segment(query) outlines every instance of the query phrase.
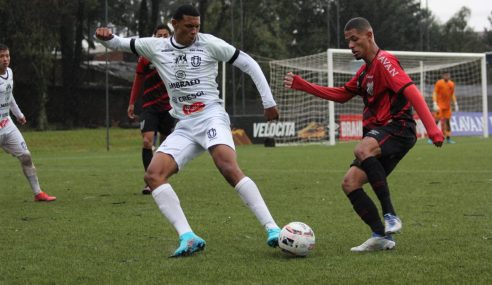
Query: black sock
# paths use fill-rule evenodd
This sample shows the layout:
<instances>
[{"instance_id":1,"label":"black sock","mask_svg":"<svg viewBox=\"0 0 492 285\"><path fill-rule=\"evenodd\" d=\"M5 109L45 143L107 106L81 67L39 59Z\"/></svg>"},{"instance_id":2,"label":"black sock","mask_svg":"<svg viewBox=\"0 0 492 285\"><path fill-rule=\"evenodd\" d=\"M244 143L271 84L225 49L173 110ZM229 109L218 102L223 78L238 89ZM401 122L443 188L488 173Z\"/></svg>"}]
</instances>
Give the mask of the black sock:
<instances>
[{"instance_id":1,"label":"black sock","mask_svg":"<svg viewBox=\"0 0 492 285\"><path fill-rule=\"evenodd\" d=\"M371 230L375 233L383 236L385 235L384 226L378 214L378 211L375 205L368 195L366 194L362 188L360 188L353 191L347 195L349 199L352 204L355 211L366 224L370 226Z\"/></svg>"},{"instance_id":2,"label":"black sock","mask_svg":"<svg viewBox=\"0 0 492 285\"><path fill-rule=\"evenodd\" d=\"M391 202L389 188L387 182L385 170L379 161L376 157L370 157L361 162L361 167L365 172L371 185L381 204L383 214L390 213L396 215L395 211Z\"/></svg>"},{"instance_id":3,"label":"black sock","mask_svg":"<svg viewBox=\"0 0 492 285\"><path fill-rule=\"evenodd\" d=\"M142 159L145 171L148 167L149 166L152 159L153 155L152 149L150 149L142 148Z\"/></svg>"}]
</instances>

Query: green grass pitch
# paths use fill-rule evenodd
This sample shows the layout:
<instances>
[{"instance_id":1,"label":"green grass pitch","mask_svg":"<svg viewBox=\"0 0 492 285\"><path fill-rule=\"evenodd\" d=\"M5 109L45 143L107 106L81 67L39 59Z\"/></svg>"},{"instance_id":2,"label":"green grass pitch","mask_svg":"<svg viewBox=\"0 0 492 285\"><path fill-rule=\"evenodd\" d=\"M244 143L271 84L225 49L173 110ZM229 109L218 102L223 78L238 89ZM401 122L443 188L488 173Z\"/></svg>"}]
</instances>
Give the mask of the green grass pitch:
<instances>
[{"instance_id":1,"label":"green grass pitch","mask_svg":"<svg viewBox=\"0 0 492 285\"><path fill-rule=\"evenodd\" d=\"M340 186L344 174L352 159L355 143L343 143L334 147L311 146L265 148L261 146L241 146L237 148L239 162L244 172L257 183L277 223L281 226L292 221L302 221L311 226L316 234L316 247L308 258L290 258L277 249L268 248L264 230L215 168L208 154L201 155L170 180L194 231L208 242L206 250L192 257L175 259L168 258L177 245L177 235L158 210L152 198L139 194L143 183L139 131L111 129L111 151L105 150L105 130L89 130L23 133L36 163L42 188L59 199L52 203L35 203L17 160L5 153L0 155L0 284L492 284L492 141L481 138L456 138L457 144L438 149L420 140L388 179L394 204L404 224L402 234L396 236L397 248L392 251L358 254L351 253L350 248L363 242L369 237L369 230L353 211ZM365 191L375 198L368 185Z\"/></svg>"}]
</instances>

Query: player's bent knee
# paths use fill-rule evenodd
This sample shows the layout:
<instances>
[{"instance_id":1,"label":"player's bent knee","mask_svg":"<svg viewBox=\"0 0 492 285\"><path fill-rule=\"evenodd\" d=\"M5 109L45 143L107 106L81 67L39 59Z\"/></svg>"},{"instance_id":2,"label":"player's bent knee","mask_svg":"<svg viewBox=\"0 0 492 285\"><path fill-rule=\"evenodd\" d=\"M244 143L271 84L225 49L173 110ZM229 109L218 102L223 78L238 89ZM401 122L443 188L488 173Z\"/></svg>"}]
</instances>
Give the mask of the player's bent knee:
<instances>
[{"instance_id":1,"label":"player's bent knee","mask_svg":"<svg viewBox=\"0 0 492 285\"><path fill-rule=\"evenodd\" d=\"M26 152L22 154L17 157L21 163L23 165L27 166L31 166L33 164L32 161L31 153L28 151L26 151Z\"/></svg>"},{"instance_id":2,"label":"player's bent knee","mask_svg":"<svg viewBox=\"0 0 492 285\"><path fill-rule=\"evenodd\" d=\"M154 177L146 173L144 176L144 180L146 184L150 187L151 190L153 190L159 186L160 185L157 181L157 180L153 178ZM163 184L162 182L161 184Z\"/></svg>"},{"instance_id":3,"label":"player's bent knee","mask_svg":"<svg viewBox=\"0 0 492 285\"><path fill-rule=\"evenodd\" d=\"M362 188L363 184L359 179L350 175L346 175L343 180L341 185L343 190L346 194L348 194L356 189L361 188Z\"/></svg>"},{"instance_id":4,"label":"player's bent knee","mask_svg":"<svg viewBox=\"0 0 492 285\"><path fill-rule=\"evenodd\" d=\"M381 150L379 144L376 139L375 139L371 137L366 137L355 147L354 151L354 155L357 159L361 161L361 162L367 158L373 156L377 156L381 154Z\"/></svg>"},{"instance_id":5,"label":"player's bent knee","mask_svg":"<svg viewBox=\"0 0 492 285\"><path fill-rule=\"evenodd\" d=\"M145 181L147 185L149 185L151 189L153 189L159 186L168 182L165 175L162 173L156 172L149 169L148 169L145 174L144 177L144 181Z\"/></svg>"},{"instance_id":6,"label":"player's bent knee","mask_svg":"<svg viewBox=\"0 0 492 285\"><path fill-rule=\"evenodd\" d=\"M150 149L152 149L153 144L153 140L150 140L144 137L143 140L143 148Z\"/></svg>"},{"instance_id":7,"label":"player's bent knee","mask_svg":"<svg viewBox=\"0 0 492 285\"><path fill-rule=\"evenodd\" d=\"M344 178L341 185L343 191L348 194L349 193L351 192L351 189L353 189L353 184L349 179L345 178Z\"/></svg>"},{"instance_id":8,"label":"player's bent knee","mask_svg":"<svg viewBox=\"0 0 492 285\"><path fill-rule=\"evenodd\" d=\"M369 150L366 147L359 145L354 149L354 155L358 160L362 161L366 159L367 157L372 156L372 155Z\"/></svg>"},{"instance_id":9,"label":"player's bent knee","mask_svg":"<svg viewBox=\"0 0 492 285\"><path fill-rule=\"evenodd\" d=\"M158 179L157 180L157 175L153 173L147 171L144 176L144 181L149 185L154 185L156 184Z\"/></svg>"}]
</instances>

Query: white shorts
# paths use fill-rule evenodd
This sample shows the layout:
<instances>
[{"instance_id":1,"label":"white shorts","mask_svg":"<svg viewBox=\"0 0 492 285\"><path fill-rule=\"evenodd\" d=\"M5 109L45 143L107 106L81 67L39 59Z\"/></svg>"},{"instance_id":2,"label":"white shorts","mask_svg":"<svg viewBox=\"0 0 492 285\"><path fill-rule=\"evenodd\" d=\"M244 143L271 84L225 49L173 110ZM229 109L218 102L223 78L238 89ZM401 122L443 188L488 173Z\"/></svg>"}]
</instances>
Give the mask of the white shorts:
<instances>
[{"instance_id":1,"label":"white shorts","mask_svg":"<svg viewBox=\"0 0 492 285\"><path fill-rule=\"evenodd\" d=\"M20 156L28 152L27 146L22 135L16 126L11 122L12 126L10 126L6 129L0 132L0 145L4 151L16 157Z\"/></svg>"},{"instance_id":2,"label":"white shorts","mask_svg":"<svg viewBox=\"0 0 492 285\"><path fill-rule=\"evenodd\" d=\"M198 116L200 117L181 120L177 123L174 130L166 139L156 151L161 152L171 155L177 164L180 170L190 161L206 150L215 145L221 144L226 145L235 150L235 147L231 130L229 116L225 111L216 112L211 116Z\"/></svg>"}]
</instances>

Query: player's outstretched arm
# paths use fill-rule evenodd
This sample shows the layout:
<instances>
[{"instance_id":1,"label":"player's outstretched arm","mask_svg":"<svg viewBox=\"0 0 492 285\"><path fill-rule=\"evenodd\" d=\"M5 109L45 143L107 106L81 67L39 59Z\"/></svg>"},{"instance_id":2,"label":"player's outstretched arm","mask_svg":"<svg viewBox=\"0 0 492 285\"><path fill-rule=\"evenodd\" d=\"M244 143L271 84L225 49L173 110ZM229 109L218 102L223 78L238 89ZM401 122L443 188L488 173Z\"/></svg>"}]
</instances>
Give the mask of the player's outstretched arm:
<instances>
[{"instance_id":1,"label":"player's outstretched arm","mask_svg":"<svg viewBox=\"0 0 492 285\"><path fill-rule=\"evenodd\" d=\"M113 34L111 29L106 27L100 27L96 29L95 36L95 40L100 43L104 46L110 49L115 50L119 50L127 52L134 52L131 48L131 41L135 39L126 38L122 38L117 36Z\"/></svg>"},{"instance_id":2,"label":"player's outstretched arm","mask_svg":"<svg viewBox=\"0 0 492 285\"><path fill-rule=\"evenodd\" d=\"M252 79L257 89L261 96L264 109L264 114L267 120L273 120L278 119L279 115L278 111L276 107L276 103L274 99L269 85L260 67L256 61L247 54L241 51L238 56L232 64L237 67L242 71L248 74Z\"/></svg>"},{"instance_id":3,"label":"player's outstretched arm","mask_svg":"<svg viewBox=\"0 0 492 285\"><path fill-rule=\"evenodd\" d=\"M436 146L441 147L444 140L444 136L437 126L433 118L427 105L419 91L416 86L413 84L404 89L403 94L410 103L412 104L423 123L425 127L429 137Z\"/></svg>"},{"instance_id":4,"label":"player's outstretched arm","mask_svg":"<svg viewBox=\"0 0 492 285\"><path fill-rule=\"evenodd\" d=\"M106 27L100 27L96 29L95 34L96 38L102 41L107 41L111 40L114 36L111 29Z\"/></svg>"},{"instance_id":5,"label":"player's outstretched arm","mask_svg":"<svg viewBox=\"0 0 492 285\"><path fill-rule=\"evenodd\" d=\"M354 95L346 90L344 87L326 87L311 83L303 79L301 76L293 74L294 73L290 72L285 75L284 80L284 86L287 88L303 91L324 99L334 101L339 103L343 103L353 98Z\"/></svg>"}]
</instances>

